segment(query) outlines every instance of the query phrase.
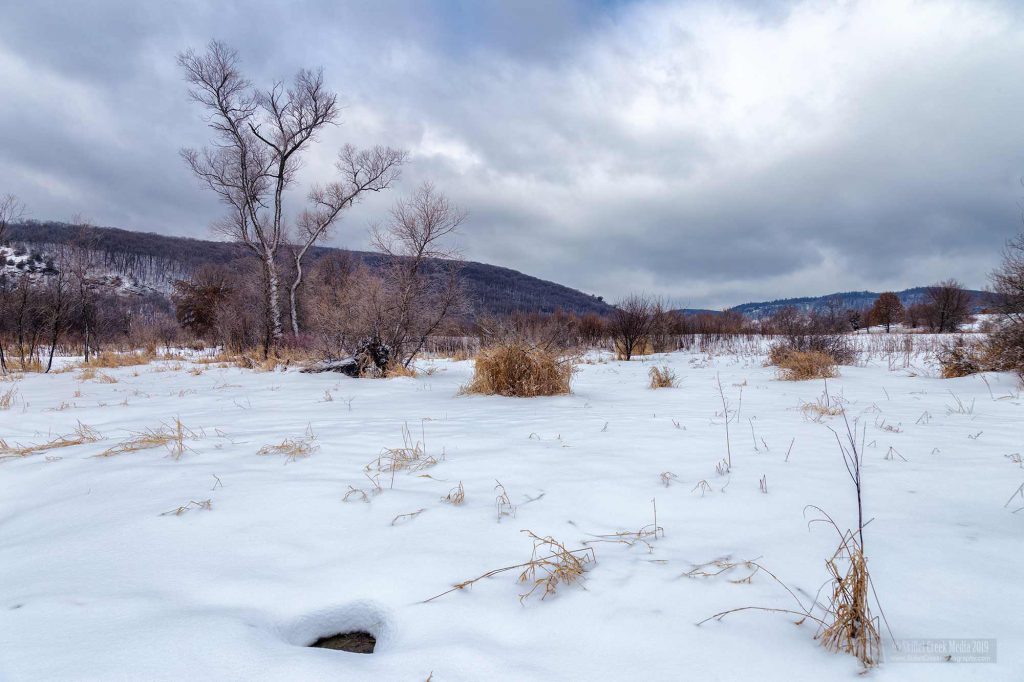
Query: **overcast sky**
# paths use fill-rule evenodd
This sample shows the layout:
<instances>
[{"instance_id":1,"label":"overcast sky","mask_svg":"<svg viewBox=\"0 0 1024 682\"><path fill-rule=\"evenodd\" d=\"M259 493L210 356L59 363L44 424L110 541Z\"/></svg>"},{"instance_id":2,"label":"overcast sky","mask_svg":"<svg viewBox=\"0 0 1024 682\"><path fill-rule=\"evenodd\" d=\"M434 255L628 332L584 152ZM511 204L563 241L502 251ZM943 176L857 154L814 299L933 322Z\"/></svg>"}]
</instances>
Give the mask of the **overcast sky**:
<instances>
[{"instance_id":1,"label":"overcast sky","mask_svg":"<svg viewBox=\"0 0 1024 682\"><path fill-rule=\"evenodd\" d=\"M411 151L400 186L352 211L332 235L332 245L366 248L368 223L425 178L471 212L459 243L468 258L513 268L613 299L637 289L662 294L681 306L720 307L748 301L858 289L899 289L953 276L974 287L983 286L1005 240L1020 230L1024 169L1024 16L1020 3L975 0L920 2L699 2L544 0L225 2L4 0L0 20L0 192L20 195L33 218L67 220L78 213L97 224L205 238L222 209L192 178L178 155L179 147L203 145L209 134L175 64L175 53L217 38L237 47L245 70L258 85L289 77L302 66L320 66L346 106L342 125L327 132L305 158L302 182L329 180L339 146L386 144Z\"/></svg>"}]
</instances>

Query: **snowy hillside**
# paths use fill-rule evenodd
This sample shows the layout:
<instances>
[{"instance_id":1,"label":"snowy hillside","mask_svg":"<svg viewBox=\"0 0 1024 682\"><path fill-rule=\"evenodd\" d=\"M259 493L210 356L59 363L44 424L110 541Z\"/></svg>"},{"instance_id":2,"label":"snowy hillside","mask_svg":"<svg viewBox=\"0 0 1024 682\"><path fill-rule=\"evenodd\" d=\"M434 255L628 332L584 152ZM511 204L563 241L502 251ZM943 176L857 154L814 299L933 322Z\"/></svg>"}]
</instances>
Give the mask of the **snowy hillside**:
<instances>
[{"instance_id":1,"label":"snowy hillside","mask_svg":"<svg viewBox=\"0 0 1024 682\"><path fill-rule=\"evenodd\" d=\"M1017 569L1024 557L1021 460L1024 399L1010 374L940 380L922 356L894 364L881 356L828 382L780 382L757 354L709 356L679 353L652 359L676 369L679 388L647 389L649 363L597 360L582 366L571 396L529 399L458 395L473 369L471 362L427 361L416 379L361 380L287 372L264 373L185 362L24 378L0 387L15 392L0 424L8 455L0 464L0 679L9 680L647 680L863 680L856 658L825 651L815 640L816 625L781 612L743 611L696 626L714 613L747 606L793 609L796 599L808 605L828 577L824 564L836 547L834 530L807 523L816 504L845 528L855 524L854 496L831 428L842 429L842 417L817 412L815 404L842 405L865 431L865 549L880 602L897 641L944 638L997 641L996 662L906 663L886 638L886 660L866 679L905 682L1020 680L1024 669L1023 586ZM517 580L520 570L504 571L428 602L457 583L528 561L533 545L527 530L594 553L581 584L561 585L545 599ZM365 629L379 640L371 655L307 648L318 636ZM182 423L179 457L162 447L116 449L142 434L176 426ZM403 447L404 426L423 445L401 470L388 471L389 449ZM80 444L30 450L68 434ZM732 473L715 472L731 449ZM724 414L717 379L729 404Z\"/></svg>"},{"instance_id":2,"label":"snowy hillside","mask_svg":"<svg viewBox=\"0 0 1024 682\"><path fill-rule=\"evenodd\" d=\"M54 245L45 245L33 248L26 244L16 243L12 246L0 247L0 274L16 280L22 277L27 277L35 282L44 282L47 278L60 272L61 265L55 255L58 248ZM99 258L92 254L92 264L87 272L87 279L90 286L121 295L135 295L166 294L170 292L170 286L164 281L162 288L145 283L130 274L116 272L102 265Z\"/></svg>"}]
</instances>

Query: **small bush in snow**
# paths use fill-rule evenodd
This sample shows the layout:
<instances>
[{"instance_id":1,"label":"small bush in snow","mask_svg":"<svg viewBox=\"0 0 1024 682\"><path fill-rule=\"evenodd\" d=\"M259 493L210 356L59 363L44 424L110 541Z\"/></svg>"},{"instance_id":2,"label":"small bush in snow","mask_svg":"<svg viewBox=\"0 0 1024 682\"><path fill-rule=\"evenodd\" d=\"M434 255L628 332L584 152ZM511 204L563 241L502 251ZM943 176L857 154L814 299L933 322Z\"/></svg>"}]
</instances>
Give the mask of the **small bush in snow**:
<instances>
[{"instance_id":1,"label":"small bush in snow","mask_svg":"<svg viewBox=\"0 0 1024 682\"><path fill-rule=\"evenodd\" d=\"M675 372L667 366L660 367L652 367L649 372L650 380L649 386L651 389L676 387L677 383L677 378Z\"/></svg>"},{"instance_id":2,"label":"small bush in snow","mask_svg":"<svg viewBox=\"0 0 1024 682\"><path fill-rule=\"evenodd\" d=\"M799 351L789 350L780 344L772 348L769 355L769 362L778 368L779 379L790 381L798 381L823 378L833 378L838 376L837 364L831 355L818 351Z\"/></svg>"},{"instance_id":3,"label":"small bush in snow","mask_svg":"<svg viewBox=\"0 0 1024 682\"><path fill-rule=\"evenodd\" d=\"M571 381L576 369L574 356L562 357L557 351L538 347L523 341L511 341L483 350L477 355L473 379L463 390L467 393L521 397L545 396L567 394L571 389Z\"/></svg>"}]
</instances>

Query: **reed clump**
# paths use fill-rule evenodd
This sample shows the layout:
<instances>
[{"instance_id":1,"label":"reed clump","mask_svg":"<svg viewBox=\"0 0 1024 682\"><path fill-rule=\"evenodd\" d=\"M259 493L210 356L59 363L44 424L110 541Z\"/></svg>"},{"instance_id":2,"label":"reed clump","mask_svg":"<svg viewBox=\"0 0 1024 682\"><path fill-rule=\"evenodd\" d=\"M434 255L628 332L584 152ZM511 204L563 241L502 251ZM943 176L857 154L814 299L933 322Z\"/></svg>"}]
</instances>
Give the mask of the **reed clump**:
<instances>
[{"instance_id":1,"label":"reed clump","mask_svg":"<svg viewBox=\"0 0 1024 682\"><path fill-rule=\"evenodd\" d=\"M576 370L576 356L564 356L556 350L537 346L524 341L510 341L481 350L476 357L473 378L463 389L464 393L518 397L528 397L562 395L570 393L572 380Z\"/></svg>"}]
</instances>

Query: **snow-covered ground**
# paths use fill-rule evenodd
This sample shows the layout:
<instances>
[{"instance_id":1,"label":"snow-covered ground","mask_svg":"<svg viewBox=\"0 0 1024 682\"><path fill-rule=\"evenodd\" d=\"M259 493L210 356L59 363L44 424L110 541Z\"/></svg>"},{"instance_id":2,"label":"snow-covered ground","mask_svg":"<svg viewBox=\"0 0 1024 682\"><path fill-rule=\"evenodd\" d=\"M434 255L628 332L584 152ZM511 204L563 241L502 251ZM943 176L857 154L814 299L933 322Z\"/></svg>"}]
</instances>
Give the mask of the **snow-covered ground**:
<instances>
[{"instance_id":1,"label":"snow-covered ground","mask_svg":"<svg viewBox=\"0 0 1024 682\"><path fill-rule=\"evenodd\" d=\"M859 679L860 666L853 657L826 652L814 639L815 627L783 614L747 611L696 626L711 614L742 606L793 608L793 598L765 573L737 568L715 577L686 577L694 567L718 559L756 560L807 601L827 579L824 562L836 547L834 531L808 524L804 506L819 505L845 527L855 523L854 496L833 434L843 417L816 417L800 408L823 395L823 382L780 383L761 358L677 353L644 361L583 364L571 396L529 399L457 395L472 371L472 362L426 362L433 374L386 380L352 380L343 377L163 363L109 370L85 382L74 372L0 383L0 394L16 386L12 408L0 412L0 435L10 447L47 442L87 424L102 439L0 462L0 680L428 680L808 680ZM889 659L867 677L891 681L1024 680L1024 514L1020 497L1003 506L1024 479L1024 400L1010 374L943 380L920 368L897 369L882 361L846 369L827 388L866 429L864 479L866 552L879 598L895 638L996 639L996 663L910 663ZM644 543L598 542L584 583L524 599L514 570L423 604L456 582L529 559L532 544L524 528L577 548L589 540L654 523L654 500L664 536ZM379 477L383 491L374 495L366 469L385 448L401 446L404 424L439 464ZM178 419L194 433L178 460L162 448L95 457L135 433ZM366 628L380 640L372 656L306 647L318 636ZM651 391L646 376L652 362L675 368L680 387ZM288 437L315 447L306 458L257 452ZM726 430L717 385L719 375L729 404L732 472L715 473L726 454ZM516 513L498 517L496 481L504 486ZM466 497L460 506L441 501L461 481Z\"/></svg>"}]
</instances>

